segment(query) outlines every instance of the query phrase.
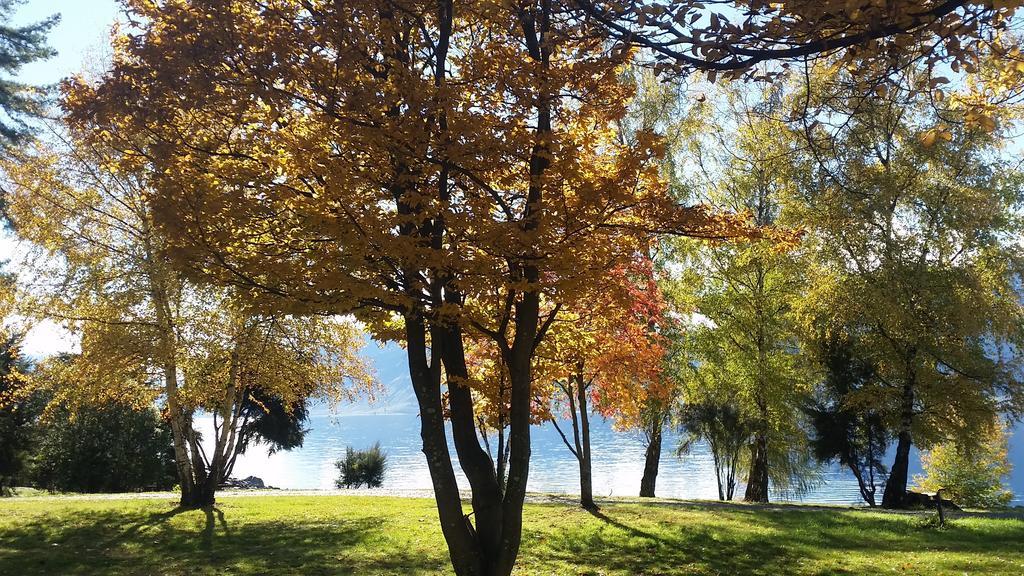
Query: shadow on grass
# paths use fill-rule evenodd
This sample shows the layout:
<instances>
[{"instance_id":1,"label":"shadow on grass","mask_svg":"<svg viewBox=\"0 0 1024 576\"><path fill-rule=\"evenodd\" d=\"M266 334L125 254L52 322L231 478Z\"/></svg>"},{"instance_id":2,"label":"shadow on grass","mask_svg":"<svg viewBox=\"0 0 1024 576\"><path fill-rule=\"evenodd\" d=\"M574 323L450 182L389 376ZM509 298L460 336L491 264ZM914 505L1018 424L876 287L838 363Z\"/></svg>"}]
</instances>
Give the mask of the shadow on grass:
<instances>
[{"instance_id":1,"label":"shadow on grass","mask_svg":"<svg viewBox=\"0 0 1024 576\"><path fill-rule=\"evenodd\" d=\"M255 520L236 522L217 505L200 509L176 508L161 512L91 510L62 511L38 517L8 529L0 528L0 574L26 576L38 574L89 576L109 575L204 574L263 574L330 575L379 573L398 574L437 573L439 559L419 556L402 550L369 550L364 544L383 532L382 521L371 517L363 517L304 523L300 516L287 521Z\"/></svg>"},{"instance_id":2,"label":"shadow on grass","mask_svg":"<svg viewBox=\"0 0 1024 576\"><path fill-rule=\"evenodd\" d=\"M899 570L912 574L988 573L1019 574L1024 560L1019 543L1024 540L1024 522L1013 519L963 518L944 530L926 529L918 516L846 510L810 511L760 509L753 507L682 507L639 504L606 504L600 512L587 513L575 506L534 504L526 512L519 574L723 574L734 576L753 574L882 574ZM66 507L54 506L42 514L15 516L15 522L0 523L0 575L188 575L259 574L318 576L350 574L450 574L446 551L431 501L311 498L307 499L226 502L199 510L185 510L155 503L90 503Z\"/></svg>"},{"instance_id":3,"label":"shadow on grass","mask_svg":"<svg viewBox=\"0 0 1024 576\"><path fill-rule=\"evenodd\" d=\"M1005 553L1018 550L1024 535L1024 522L1007 521L997 529L990 524L954 520L948 529L940 530L924 527L923 517L836 509L822 511L762 510L747 507L693 508L701 514L699 522L687 522L686 518L667 514L656 505L633 504L629 505L607 505L598 512L575 511L580 517L593 516L599 523L569 520L563 529L549 534L529 533L523 548L532 548L542 566L546 561L587 567L588 573L679 574L871 574L892 573L892 563L906 560L912 568L924 562L940 573L986 573L986 566L1006 572ZM871 562L882 555L888 555L889 566ZM927 556L913 556L927 551Z\"/></svg>"}]
</instances>

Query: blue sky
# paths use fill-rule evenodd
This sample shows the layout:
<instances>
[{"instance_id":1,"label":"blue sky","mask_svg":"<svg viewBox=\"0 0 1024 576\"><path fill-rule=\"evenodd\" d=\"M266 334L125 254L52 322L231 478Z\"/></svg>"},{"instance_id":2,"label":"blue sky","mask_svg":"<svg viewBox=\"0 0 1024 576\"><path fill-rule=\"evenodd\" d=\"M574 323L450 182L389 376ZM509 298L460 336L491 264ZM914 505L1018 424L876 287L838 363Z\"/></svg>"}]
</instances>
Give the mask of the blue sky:
<instances>
[{"instance_id":1,"label":"blue sky","mask_svg":"<svg viewBox=\"0 0 1024 576\"><path fill-rule=\"evenodd\" d=\"M50 33L50 45L58 51L58 55L47 61L26 66L18 77L19 81L37 85L54 84L63 78L81 71L90 62L101 60L107 52L110 29L120 15L120 6L116 0L29 0L17 9L12 22L19 24L25 24L41 20L55 13L61 14L61 23ZM24 344L25 352L33 356L44 356L74 348L74 341L51 323L45 322L35 326L27 335ZM0 232L0 261L6 259L16 251L16 245L9 236Z\"/></svg>"},{"instance_id":2,"label":"blue sky","mask_svg":"<svg viewBox=\"0 0 1024 576\"><path fill-rule=\"evenodd\" d=\"M103 56L108 42L110 28L120 15L120 4L115 0L27 0L15 13L14 22L19 24L38 21L58 12L62 16L61 22L50 34L50 45L58 51L58 55L49 61L37 63L25 67L19 79L25 82L36 84L52 84L64 77L80 71L87 62Z\"/></svg>"}]
</instances>

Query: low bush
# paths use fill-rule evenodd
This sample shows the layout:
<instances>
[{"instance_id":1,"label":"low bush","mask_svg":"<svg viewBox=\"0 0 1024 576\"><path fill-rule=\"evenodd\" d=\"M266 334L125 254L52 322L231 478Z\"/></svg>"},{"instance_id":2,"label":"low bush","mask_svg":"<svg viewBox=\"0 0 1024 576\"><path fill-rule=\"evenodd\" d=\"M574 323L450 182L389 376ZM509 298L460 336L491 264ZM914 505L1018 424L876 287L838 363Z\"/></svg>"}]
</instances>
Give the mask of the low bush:
<instances>
[{"instance_id":1,"label":"low bush","mask_svg":"<svg viewBox=\"0 0 1024 576\"><path fill-rule=\"evenodd\" d=\"M1006 506L1014 495L1004 484L1012 469L1008 456L1008 437L1006 429L1000 422L992 425L970 444L958 445L954 442L939 444L922 455L922 464L925 476L914 476L918 487L923 492L936 492L941 489L943 498L948 498L961 507L982 508L994 508Z\"/></svg>"},{"instance_id":2,"label":"low bush","mask_svg":"<svg viewBox=\"0 0 1024 576\"><path fill-rule=\"evenodd\" d=\"M366 450L354 450L351 446L347 447L345 457L336 461L335 465L340 473L340 477L335 483L338 488L358 488L364 485L371 488L381 486L387 466L387 455L381 449L379 441Z\"/></svg>"}]
</instances>

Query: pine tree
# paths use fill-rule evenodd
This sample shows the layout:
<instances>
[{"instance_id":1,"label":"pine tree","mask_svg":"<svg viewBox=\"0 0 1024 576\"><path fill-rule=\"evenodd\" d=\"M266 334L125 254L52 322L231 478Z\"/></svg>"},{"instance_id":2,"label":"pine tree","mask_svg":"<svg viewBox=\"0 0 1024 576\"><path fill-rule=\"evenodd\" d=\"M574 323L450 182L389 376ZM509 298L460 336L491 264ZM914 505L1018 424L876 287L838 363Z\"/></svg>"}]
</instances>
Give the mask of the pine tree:
<instances>
[{"instance_id":1,"label":"pine tree","mask_svg":"<svg viewBox=\"0 0 1024 576\"><path fill-rule=\"evenodd\" d=\"M0 112L0 144L5 148L20 143L31 131L26 119L41 114L46 98L46 88L22 84L14 79L24 65L53 57L56 53L47 43L47 35L59 21L59 15L54 15L35 23L20 26L11 24L13 13L22 0L0 0Z\"/></svg>"}]
</instances>

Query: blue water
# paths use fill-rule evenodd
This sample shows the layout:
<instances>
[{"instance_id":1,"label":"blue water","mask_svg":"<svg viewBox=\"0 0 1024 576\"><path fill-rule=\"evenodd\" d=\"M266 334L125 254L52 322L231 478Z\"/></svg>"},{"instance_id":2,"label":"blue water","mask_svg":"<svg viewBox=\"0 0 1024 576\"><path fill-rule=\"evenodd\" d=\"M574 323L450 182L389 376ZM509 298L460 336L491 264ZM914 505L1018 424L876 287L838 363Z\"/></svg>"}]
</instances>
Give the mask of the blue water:
<instances>
[{"instance_id":1,"label":"blue water","mask_svg":"<svg viewBox=\"0 0 1024 576\"><path fill-rule=\"evenodd\" d=\"M301 449L270 455L257 446L238 460L234 473L236 477L259 476L270 485L287 489L331 489L338 474L333 462L343 455L346 447L364 448L380 441L390 460L383 488L429 490L431 486L425 460L420 450L419 423L415 402L408 379L404 353L394 345L382 348L370 345L365 352L374 359L378 378L385 388L374 404L361 403L341 407L334 413L321 406L315 409L309 424L310 430ZM604 496L634 496L638 494L644 459L644 446L638 433L615 432L607 421L595 416L592 420L592 446L595 495ZM679 437L670 431L665 438L657 489L658 497L717 499L717 489L711 457L705 445L699 445L682 460L674 456ZM532 433L532 458L528 489L535 492L578 494L578 464L552 425L535 426ZM847 470L833 466L822 469L819 484L804 494L772 494L772 499L845 504L861 502L856 481ZM1019 425L1011 440L1010 455L1017 468L1011 476L1010 485L1016 495L1015 504L1024 504L1024 429ZM921 473L916 452L912 457L911 474ZM469 486L455 464L461 487ZM742 485L736 492L742 496Z\"/></svg>"},{"instance_id":2,"label":"blue water","mask_svg":"<svg viewBox=\"0 0 1024 576\"><path fill-rule=\"evenodd\" d=\"M312 418L310 431L302 449L268 456L263 450L255 450L241 458L235 469L235 476L257 475L269 484L280 488L317 489L333 488L337 472L332 463L344 453L346 446L365 447L379 441L388 454L389 464L384 487L396 489L430 489L430 481L424 458L420 451L419 422L415 415L371 415L331 417L322 415ZM615 432L609 424L598 418L592 423L592 451L595 494L617 496L637 495L644 462L644 446L637 434ZM549 424L533 428L529 491L556 493L578 493L578 468L575 458L564 444L554 427ZM670 434L665 438L664 451L658 481L658 496L681 498L717 498L717 492L710 455L704 446L699 446L682 461L674 456L677 436ZM823 475L825 483L804 497L810 501L850 503L859 499L856 482L841 471L827 469ZM460 486L469 487L460 473Z\"/></svg>"}]
</instances>

